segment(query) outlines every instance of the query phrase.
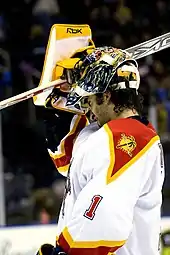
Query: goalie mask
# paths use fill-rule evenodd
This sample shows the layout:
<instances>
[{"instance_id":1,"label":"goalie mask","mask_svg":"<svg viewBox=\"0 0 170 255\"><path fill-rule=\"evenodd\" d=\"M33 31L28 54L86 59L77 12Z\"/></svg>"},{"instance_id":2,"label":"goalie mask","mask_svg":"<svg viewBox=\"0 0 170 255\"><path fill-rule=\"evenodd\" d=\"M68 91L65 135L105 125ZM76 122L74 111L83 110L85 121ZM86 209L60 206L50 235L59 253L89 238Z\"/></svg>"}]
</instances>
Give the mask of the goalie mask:
<instances>
[{"instance_id":1,"label":"goalie mask","mask_svg":"<svg viewBox=\"0 0 170 255\"><path fill-rule=\"evenodd\" d=\"M66 105L69 107L73 106L82 111L86 112L87 106L83 103L83 99L91 95L99 93L103 93L109 88L112 90L121 89L125 89L130 88L138 90L140 81L140 79L137 62L132 58L129 53L124 50L114 48L105 46L97 48L83 59L76 63L74 71L82 75L79 80L78 78L75 83L72 87L71 91L68 96Z\"/></svg>"}]
</instances>

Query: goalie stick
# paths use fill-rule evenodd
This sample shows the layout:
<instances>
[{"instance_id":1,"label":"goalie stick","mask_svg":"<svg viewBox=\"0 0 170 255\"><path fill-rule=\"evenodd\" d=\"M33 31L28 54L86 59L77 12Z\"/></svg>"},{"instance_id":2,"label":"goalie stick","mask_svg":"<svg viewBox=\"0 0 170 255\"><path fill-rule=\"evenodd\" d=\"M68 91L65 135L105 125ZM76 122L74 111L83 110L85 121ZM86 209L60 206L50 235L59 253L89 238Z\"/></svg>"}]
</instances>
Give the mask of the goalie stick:
<instances>
[{"instance_id":1,"label":"goalie stick","mask_svg":"<svg viewBox=\"0 0 170 255\"><path fill-rule=\"evenodd\" d=\"M170 47L170 32L167 33L160 36L149 40L145 42L139 44L135 46L133 46L125 50L131 54L133 58L138 59L142 58L160 51L169 47Z\"/></svg>"},{"instance_id":2,"label":"goalie stick","mask_svg":"<svg viewBox=\"0 0 170 255\"><path fill-rule=\"evenodd\" d=\"M170 32L149 40L127 49L125 50L131 54L133 58L138 59L142 58L160 51L169 47L170 47ZM0 102L0 110L28 99L33 97L52 88L57 87L65 83L67 81L63 80L57 80L50 82L45 86L39 86L35 88L22 93L4 100Z\"/></svg>"}]
</instances>

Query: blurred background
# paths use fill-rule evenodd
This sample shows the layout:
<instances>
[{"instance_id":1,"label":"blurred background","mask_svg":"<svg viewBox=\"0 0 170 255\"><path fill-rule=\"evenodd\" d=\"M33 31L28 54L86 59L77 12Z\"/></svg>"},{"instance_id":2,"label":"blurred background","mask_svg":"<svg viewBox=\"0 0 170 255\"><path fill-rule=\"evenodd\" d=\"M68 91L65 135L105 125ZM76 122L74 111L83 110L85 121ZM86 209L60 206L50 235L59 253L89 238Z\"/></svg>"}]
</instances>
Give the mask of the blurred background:
<instances>
[{"instance_id":1,"label":"blurred background","mask_svg":"<svg viewBox=\"0 0 170 255\"><path fill-rule=\"evenodd\" d=\"M170 31L170 0L145 0L141 1L121 0L24 0L10 1L0 1L0 100L19 94L38 85L43 65L45 52L50 29L53 23L87 24L91 26L94 41L97 46L110 45L124 49L160 35ZM0 162L1 166L0 181L0 221L8 226L39 223L44 224L57 222L59 210L64 189L65 178L58 174L53 163L48 154L46 148L43 118L43 110L34 106L33 101L29 100L5 109L0 112L1 130ZM144 97L144 114L148 116L160 135L164 147L166 170L166 180L164 184L162 216L170 216L170 56L170 48L150 56L139 60L141 79L141 92ZM5 210L2 209L5 204Z\"/></svg>"}]
</instances>

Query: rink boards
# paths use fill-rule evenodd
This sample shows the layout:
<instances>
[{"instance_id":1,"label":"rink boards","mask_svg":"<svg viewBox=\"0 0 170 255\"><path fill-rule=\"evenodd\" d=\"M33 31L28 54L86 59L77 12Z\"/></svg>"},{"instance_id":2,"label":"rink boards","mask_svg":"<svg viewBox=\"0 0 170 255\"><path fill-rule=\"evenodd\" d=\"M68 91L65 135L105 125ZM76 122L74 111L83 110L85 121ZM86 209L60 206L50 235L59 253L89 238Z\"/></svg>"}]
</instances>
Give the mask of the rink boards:
<instances>
[{"instance_id":1,"label":"rink boards","mask_svg":"<svg viewBox=\"0 0 170 255\"><path fill-rule=\"evenodd\" d=\"M50 243L55 244L56 229L57 225L53 224L49 225L38 225L30 226L8 227L4 227L0 228L0 254L7 255L34 255L41 244L46 243ZM162 232L168 229L170 229L170 217L164 217L166 218L162 218Z\"/></svg>"}]
</instances>

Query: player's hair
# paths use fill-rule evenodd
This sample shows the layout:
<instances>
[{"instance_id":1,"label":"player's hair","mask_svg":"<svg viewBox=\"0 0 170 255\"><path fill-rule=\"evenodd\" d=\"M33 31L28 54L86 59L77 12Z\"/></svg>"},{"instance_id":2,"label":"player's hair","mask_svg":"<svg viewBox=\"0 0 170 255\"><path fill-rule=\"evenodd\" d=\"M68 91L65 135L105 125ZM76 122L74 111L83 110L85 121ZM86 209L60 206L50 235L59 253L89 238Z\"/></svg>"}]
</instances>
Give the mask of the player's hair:
<instances>
[{"instance_id":1,"label":"player's hair","mask_svg":"<svg viewBox=\"0 0 170 255\"><path fill-rule=\"evenodd\" d=\"M118 115L126 109L136 110L140 116L142 114L143 104L143 96L139 93L136 92L136 89L131 88L121 89L117 89L111 90L109 87L108 91L110 91L111 95L111 101L114 105L114 110ZM103 102L103 95L102 93L98 93L97 95L96 93L96 99L98 104L102 104Z\"/></svg>"}]
</instances>

